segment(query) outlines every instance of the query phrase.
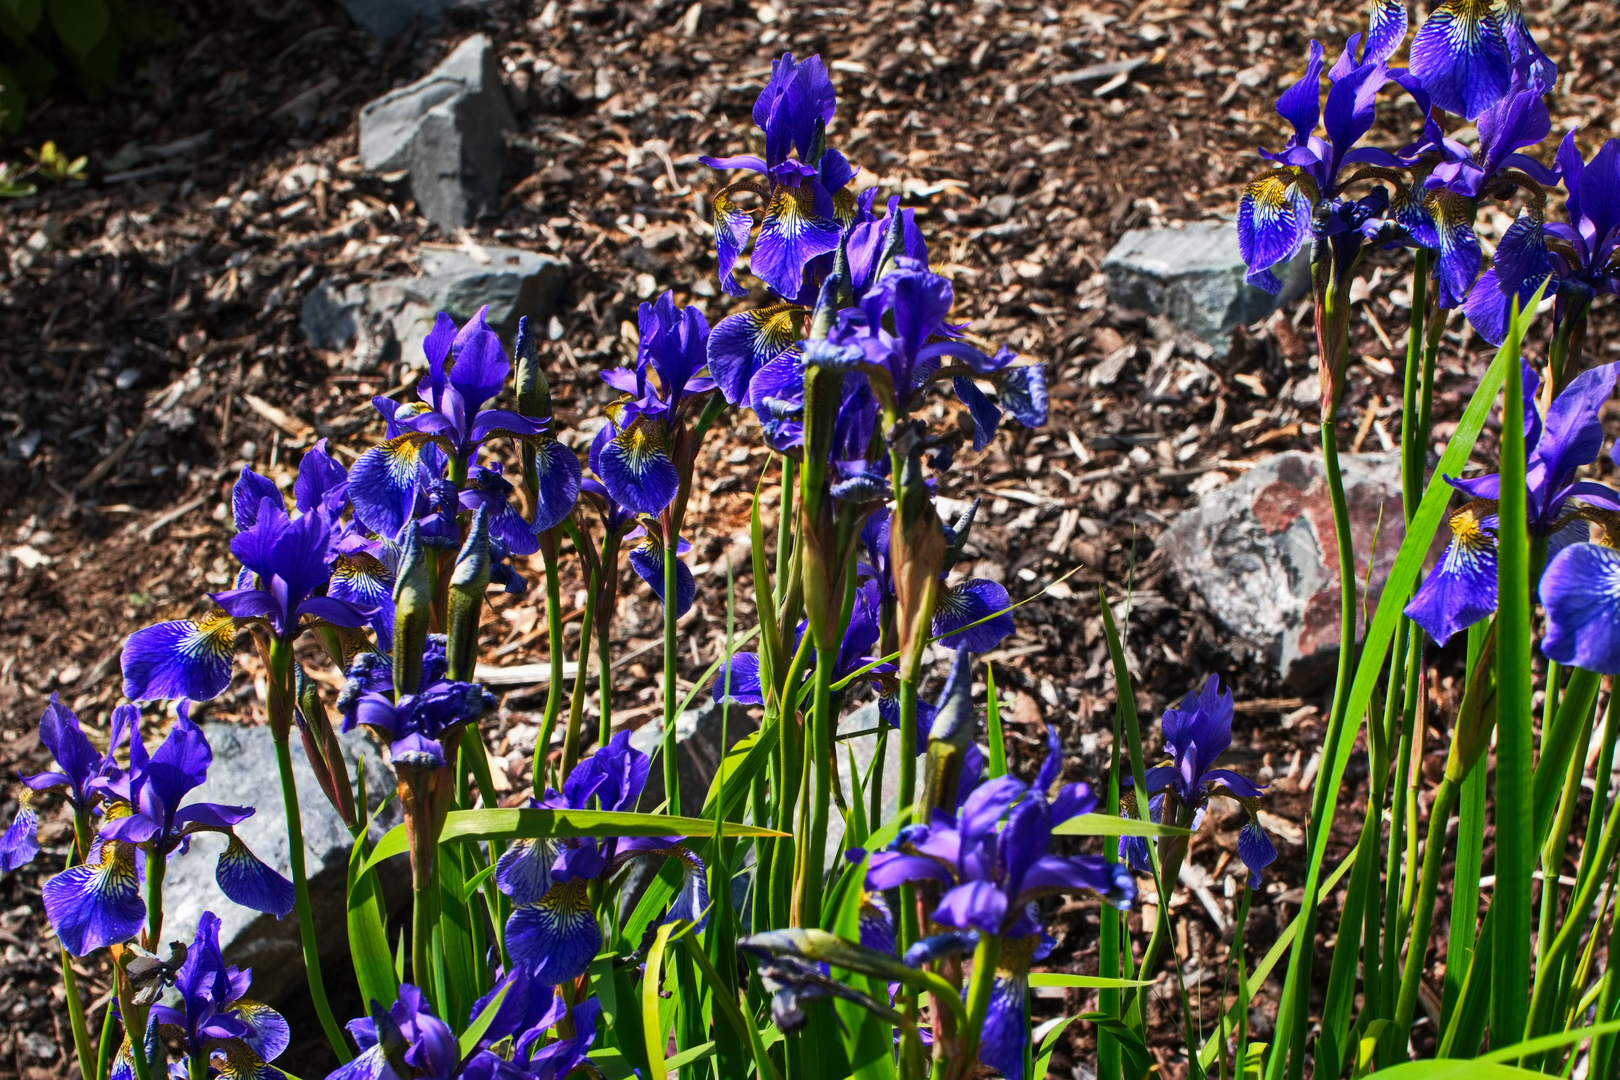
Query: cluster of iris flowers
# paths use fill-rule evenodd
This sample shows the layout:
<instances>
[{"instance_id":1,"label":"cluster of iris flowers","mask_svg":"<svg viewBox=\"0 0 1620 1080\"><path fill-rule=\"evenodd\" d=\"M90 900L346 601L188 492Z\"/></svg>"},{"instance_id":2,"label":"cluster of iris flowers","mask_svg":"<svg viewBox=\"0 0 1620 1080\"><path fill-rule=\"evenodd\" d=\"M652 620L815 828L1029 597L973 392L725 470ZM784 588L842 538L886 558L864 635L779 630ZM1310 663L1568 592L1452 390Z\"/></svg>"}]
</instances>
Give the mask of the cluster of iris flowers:
<instances>
[{"instance_id":1,"label":"cluster of iris flowers","mask_svg":"<svg viewBox=\"0 0 1620 1080\"><path fill-rule=\"evenodd\" d=\"M742 297L741 259L770 296L714 325L669 294L641 306L635 363L602 375L619 392L582 462L556 435L535 339L519 324L515 410L495 407L514 366L482 310L460 326L443 313L423 344L427 368L410 403L374 398L386 436L347 469L319 442L302 457L290 504L273 480L244 467L232 491L238 580L201 614L137 631L123 650L124 693L132 702L179 702L167 739L148 754L136 704L114 710L110 752L95 751L75 716L52 699L39 729L60 770L24 778L28 795L0 842L0 867L11 871L39 852L33 793L60 789L75 819L71 864L45 884L46 914L68 953L112 948L126 1027L113 1076L152 1080L176 1043L191 1075L274 1079L289 1036L279 1015L245 998L249 975L223 962L217 917L205 915L194 942L160 960L163 867L201 830L227 834L216 877L229 900L280 917L299 910L306 960L317 956L300 858L290 881L254 857L232 831L253 809L185 800L205 778L211 750L188 710L229 687L238 632L248 633L267 671L266 712L280 751L291 849L303 850L286 742L296 729L324 792L356 837L358 868L371 845L336 735L362 726L376 738L396 779L415 900L407 984L401 956L360 961L371 886L351 876L350 926L358 979L381 994L338 1036L313 964L310 989L341 1064L330 1080L553 1080L588 1064L603 1010L595 961L622 928L611 898L638 857L677 871L656 923L658 936L700 934L712 923L711 868L687 836L655 834L664 815L640 812L651 760L610 727L606 695L596 750L579 757L582 681L576 683L560 769L548 755L560 705L560 632L553 625L553 691L522 823L550 822L554 831L475 835L486 847L440 842L451 812L470 830L493 805L478 723L495 703L474 677L480 607L490 586L526 591L515 556L542 555L555 610L557 548L566 538L586 565L604 655L621 552L666 608L667 633L697 594L680 533L700 442L725 407L750 410L768 446L804 478L793 570L806 576L779 600L792 667L772 670L769 650L730 652L713 679L714 700L762 707L780 729L800 704L825 738L862 681L875 687L883 726L930 760L923 793L885 843L828 861L860 909L859 964L951 988L920 1028L916 993L891 989L887 1003L840 988L821 959L755 903L742 955L752 956L781 1032L826 1021L798 1004L828 993L863 1003L963 1076L975 1060L1021 1080L1029 1036L1028 973L1050 949L1038 905L1053 893L1091 892L1121 910L1133 900L1144 841L1122 849L1126 860L1055 852L1054 830L1100 804L1087 784L1058 785L1063 755L1054 729L1034 784L986 772L971 695L973 659L1014 632L1009 594L993 580L948 578L968 540L977 504L948 527L930 504L961 443L988 446L1005 415L1037 427L1048 413L1044 366L974 344L955 322L952 282L933 271L913 212L856 185L858 170L826 142L836 96L821 58L779 58L754 110L766 153L704 161L715 169L746 172L714 197L717 254L724 291ZM1213 684L1165 717L1168 763L1147 773L1155 821L1173 799L1178 823L1195 825L1209 796L1227 795L1254 811L1261 789L1212 763L1230 739L1231 701ZM445 897L458 897L494 944L466 958L477 1001L458 999ZM336 728L294 648L305 636L343 678ZM922 646L930 641L956 656L936 704L915 697ZM945 380L972 423L935 432L913 412ZM1253 884L1275 851L1254 824L1242 841ZM792 870L817 893L825 835ZM522 453L521 493L494 451L505 440ZM821 771L807 821L824 834L828 779ZM649 960L642 941L605 976L622 990L625 963ZM961 993L970 1024L938 1027ZM787 1049L802 1062L821 1052L802 1038ZM741 864L723 847L723 887Z\"/></svg>"}]
</instances>

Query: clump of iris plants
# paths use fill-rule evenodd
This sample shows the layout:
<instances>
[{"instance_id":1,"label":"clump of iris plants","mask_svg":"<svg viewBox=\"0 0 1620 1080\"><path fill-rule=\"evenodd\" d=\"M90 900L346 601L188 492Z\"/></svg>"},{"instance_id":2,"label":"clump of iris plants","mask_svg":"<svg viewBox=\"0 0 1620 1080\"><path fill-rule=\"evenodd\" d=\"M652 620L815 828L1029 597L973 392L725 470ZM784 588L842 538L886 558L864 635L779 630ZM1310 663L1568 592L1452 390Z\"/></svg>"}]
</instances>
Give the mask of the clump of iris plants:
<instances>
[{"instance_id":1,"label":"clump of iris plants","mask_svg":"<svg viewBox=\"0 0 1620 1080\"><path fill-rule=\"evenodd\" d=\"M136 631L123 649L124 695L103 738L52 698L39 727L56 769L24 778L18 813L0 838L0 870L37 859L40 815L58 797L75 830L68 863L44 883L44 905L62 949L68 1012L84 1080L288 1076L290 1033L225 957L211 913L190 944L162 941L165 869L200 831L226 835L215 877L227 901L298 922L310 997L341 1080L560 1080L565 1077L943 1078L1044 1076L1064 1028L1088 1025L1100 1079L1150 1077L1150 1002L1173 999L1182 1023L1176 1068L1194 1076L1417 1075L1416 1055L1517 1061L1521 1069L1612 1076L1620 985L1608 959L1620 804L1609 792L1620 719L1601 677L1620 673L1620 496L1592 475L1618 368L1589 362L1588 313L1618 280L1620 140L1584 155L1571 131L1547 162L1532 153L1551 131L1544 97L1558 76L1514 4L1446 0L1408 40L1406 8L1380 0L1328 70L1318 41L1276 106L1292 133L1242 195L1236 229L1254 284L1279 289L1275 268L1309 245L1318 342L1324 463L1337 527L1342 599L1342 649L1307 820L1299 904L1252 967L1246 916L1280 859L1265 819L1273 790L1228 763L1237 704L1211 673L1145 737L1113 608L1099 596L1117 693L1109 761L1098 786L1063 780L1071 750L1052 726L1032 778L1011 769L990 654L1017 630L1016 605L1000 583L961 575L979 505L946 522L934 494L961 454L988 447L1004 422L1047 423L1045 365L970 335L913 209L887 199L836 146L837 97L821 58L779 57L753 111L762 152L710 158L718 277L737 307L716 322L670 293L640 306L635 354L601 376L616 393L582 459L558 434L540 343L521 319L511 353L480 312L436 321L412 398L374 398L384 435L347 468L319 442L304 454L290 492L245 467L231 491L238 579L196 615ZM1352 286L1363 263L1410 250L1413 269L1401 445L1405 538L1374 614L1362 628L1338 451ZM230 686L239 643L258 652L291 856L286 875L255 857L234 831L254 808L195 801L212 755L192 712ZM480 625L490 589L526 594L538 560L551 672L528 793L497 787L483 730L496 705L478 678ZM746 567L688 566L699 453L719 424L763 442ZM354 843L346 896L349 966L323 964L305 868L292 735ZM613 616L624 581L644 584L663 612L661 728L637 743L612 713ZM1204 836L1234 855L1227 964L1194 983L1178 950L1174 892ZM1498 350L1436 463L1430 460L1435 369L1456 309ZM729 750L703 791L682 791L676 719L700 694L719 708ZM726 591L726 645L687 690L679 625L702 589ZM402 822L381 837L342 738L362 730L391 776ZM96 1040L68 958L105 951L116 982ZM1422 121L1404 147L1366 145L1385 92L1415 101ZM561 573L572 558L585 584L573 684L565 686ZM411 868L410 920L391 937L377 867L403 857ZM1049 972L1058 902L1080 919L1084 972ZM1087 1009L1037 1028L1032 993L1042 985L1080 992ZM1465 468L1500 394L1502 442L1495 472ZM1517 214L1490 259L1474 223L1486 203ZM1249 1027L1257 990L1275 975L1281 988L1268 1042ZM1433 728L1450 739L1440 780L1425 793L1425 739ZM1440 716L1428 670L1460 664L1459 692ZM1341 796L1351 759L1365 756L1364 809ZM326 991L336 981L367 1005L341 1024ZM733 594L748 588L759 624L739 634ZM1541 307L1552 310L1544 356L1525 343ZM154 751L140 735L148 702L168 731ZM875 734L874 758L859 768L846 740ZM1451 874L1444 941L1434 933L1442 879ZM1426 570L1430 542L1444 524L1452 540ZM874 698L875 729L845 722ZM949 663L942 686L927 687L931 659ZM1331 895L1338 930L1318 925Z\"/></svg>"}]
</instances>

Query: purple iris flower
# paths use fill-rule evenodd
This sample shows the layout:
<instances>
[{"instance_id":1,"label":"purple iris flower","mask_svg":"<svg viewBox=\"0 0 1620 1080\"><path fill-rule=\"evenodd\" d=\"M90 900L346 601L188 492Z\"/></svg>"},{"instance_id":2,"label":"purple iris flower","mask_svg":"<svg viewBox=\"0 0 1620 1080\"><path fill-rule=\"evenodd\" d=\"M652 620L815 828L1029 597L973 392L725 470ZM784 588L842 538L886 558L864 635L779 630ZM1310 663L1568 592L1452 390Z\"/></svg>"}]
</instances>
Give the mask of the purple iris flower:
<instances>
[{"instance_id":1,"label":"purple iris flower","mask_svg":"<svg viewBox=\"0 0 1620 1080\"><path fill-rule=\"evenodd\" d=\"M604 381L628 395L609 410L610 422L597 433L590 450L590 466L616 501L636 514L658 515L674 500L682 479L674 460L674 446L691 403L715 387L714 379L699 373L706 367L709 325L697 307L676 308L672 293L666 292L654 303L641 303L638 314L640 338L635 366L603 372Z\"/></svg>"},{"instance_id":2,"label":"purple iris flower","mask_svg":"<svg viewBox=\"0 0 1620 1080\"><path fill-rule=\"evenodd\" d=\"M18 813L0 837L0 872L9 872L32 861L39 851L37 814L31 804L36 793L59 789L76 813L87 813L101 798L99 782L117 767L110 754L105 756L95 749L83 732L78 717L52 694L37 726L40 739L58 768L21 777L24 788L20 795ZM129 704L114 708L110 723L110 743L116 747L122 743L133 726L138 726L138 710Z\"/></svg>"},{"instance_id":3,"label":"purple iris flower","mask_svg":"<svg viewBox=\"0 0 1620 1080\"><path fill-rule=\"evenodd\" d=\"M1584 537L1583 525L1564 522L1565 505L1573 499L1620 511L1620 497L1601 483L1573 480L1577 469L1596 460L1604 437L1599 413L1620 374L1620 363L1610 363L1576 375L1552 403L1544 421L1535 399L1540 377L1525 363L1523 375L1528 526L1531 536L1548 539L1551 554ZM1445 479L1471 499L1449 517L1453 538L1435 569L1425 580L1404 611L1439 644L1444 645L1452 635L1497 610L1496 506L1500 493L1500 475L1494 473L1467 480Z\"/></svg>"},{"instance_id":4,"label":"purple iris flower","mask_svg":"<svg viewBox=\"0 0 1620 1080\"><path fill-rule=\"evenodd\" d=\"M395 698L391 658L377 652L362 652L354 658L336 703L344 718L341 730L348 732L363 723L388 744L391 761L398 767L436 769L445 763L445 741L450 733L494 707L494 698L478 684L448 680L444 635L429 635L422 657L422 671L417 692Z\"/></svg>"},{"instance_id":5,"label":"purple iris flower","mask_svg":"<svg viewBox=\"0 0 1620 1080\"><path fill-rule=\"evenodd\" d=\"M736 261L748 248L756 212L742 210L734 199L739 192L750 192L762 198L764 218L750 264L751 272L784 299L796 300L806 288L806 265L837 250L842 233L841 222L853 215L854 197L845 189L856 174L842 154L825 146L825 128L836 112L836 94L820 56L800 61L789 53L773 61L771 78L754 105L753 120L765 135L765 156L700 157L702 164L722 170L745 169L761 178L738 180L721 189L712 200L721 287L732 296L747 295L733 274Z\"/></svg>"},{"instance_id":6,"label":"purple iris flower","mask_svg":"<svg viewBox=\"0 0 1620 1080\"><path fill-rule=\"evenodd\" d=\"M244 468L233 490L233 507L239 530L230 548L244 569L236 589L210 595L218 607L197 617L156 624L130 635L122 655L125 695L136 701L171 699L207 700L224 691L230 682L235 631L246 622L260 622L285 642L292 640L305 627L304 619L344 627L363 626L376 608L319 592L330 583L340 558L328 503L339 483L319 459L309 470L301 466L299 499L308 508L290 517L280 492L271 480Z\"/></svg>"},{"instance_id":7,"label":"purple iris flower","mask_svg":"<svg viewBox=\"0 0 1620 1080\"><path fill-rule=\"evenodd\" d=\"M1620 270L1616 269L1614 255L1620 244L1620 140L1608 139L1588 163L1583 161L1571 131L1560 145L1556 160L1568 195L1566 206L1568 221L1543 223L1538 214L1524 211L1503 236L1492 270L1484 275L1469 297L1464 309L1476 332L1496 345L1505 338L1514 298L1523 306L1550 275L1549 294L1556 296L1555 329L1567 318L1582 316L1595 296L1615 293L1620 287Z\"/></svg>"},{"instance_id":8,"label":"purple iris flower","mask_svg":"<svg viewBox=\"0 0 1620 1080\"><path fill-rule=\"evenodd\" d=\"M1549 660L1603 674L1620 674L1620 553L1608 545L1582 542L1569 545L1550 559L1538 587L1548 623L1541 647Z\"/></svg>"},{"instance_id":9,"label":"purple iris flower","mask_svg":"<svg viewBox=\"0 0 1620 1080\"><path fill-rule=\"evenodd\" d=\"M1250 180L1241 197L1238 215L1239 250L1248 268L1248 282L1276 294L1283 285L1271 268L1290 260L1308 239L1329 244L1341 270L1349 268L1364 241L1380 234L1389 194L1380 187L1358 200L1341 196L1340 174L1345 166L1359 164L1389 166L1401 163L1393 154L1373 147L1354 148L1374 123L1376 94L1394 77L1385 64L1393 48L1388 40L1374 36L1357 61L1362 34L1351 35L1338 61L1327 74L1331 84L1324 104L1320 96L1323 55L1321 43L1312 40L1306 74L1280 95L1275 110L1295 128L1284 149L1275 154L1262 149L1258 152L1281 167ZM1326 138L1313 134L1320 119Z\"/></svg>"},{"instance_id":10,"label":"purple iris flower","mask_svg":"<svg viewBox=\"0 0 1620 1080\"><path fill-rule=\"evenodd\" d=\"M527 417L512 411L482 407L501 392L511 366L498 337L485 323L486 306L458 330L449 316L441 312L423 344L429 371L417 388L420 401L402 405L382 396L372 400L388 422L388 440L362 454L349 473L349 497L361 522L384 538L397 538L416 506L419 466L426 458L436 476L438 463L427 451L430 446L462 463L471 463L480 444L499 437L533 441L546 430L547 420Z\"/></svg>"},{"instance_id":11,"label":"purple iris flower","mask_svg":"<svg viewBox=\"0 0 1620 1080\"><path fill-rule=\"evenodd\" d=\"M152 1021L179 1035L185 1053L225 1058L221 1075L254 1077L266 1080L283 1074L266 1064L279 1056L290 1044L290 1029L285 1019L271 1007L246 998L253 973L225 963L219 944L220 918L206 910L201 917L196 935L172 983L179 996L178 1006L157 1005L152 1008Z\"/></svg>"},{"instance_id":12,"label":"purple iris flower","mask_svg":"<svg viewBox=\"0 0 1620 1080\"><path fill-rule=\"evenodd\" d=\"M601 1013L601 1003L593 997L569 1010L565 998L551 986L540 985L520 967L505 975L487 996L474 1005L473 1015L478 1018L496 994L506 987L506 995L493 1022L487 1027L480 1051L470 1058L459 1074L459 1080L560 1080L585 1061L595 1039L597 1022ZM565 1018L571 1019L573 1034L539 1046L544 1034ZM513 1054L511 1061L497 1056L486 1047L511 1037Z\"/></svg>"},{"instance_id":13,"label":"purple iris flower","mask_svg":"<svg viewBox=\"0 0 1620 1080\"><path fill-rule=\"evenodd\" d=\"M1048 754L1032 786L1008 775L970 787L964 771L961 800L953 812L936 807L929 824L906 827L888 849L871 854L865 888L880 892L906 884L928 884L941 891L930 922L951 932L906 954L908 964L937 959L941 952L970 949L975 934L991 934L1003 937L1001 959L981 1040L980 1059L1009 1078L1022 1078L1022 1056L1026 1030L1023 1013L1029 964L1042 953L1043 935L1034 902L1055 893L1090 890L1122 910L1135 898L1136 886L1128 868L1091 855L1061 856L1049 852L1052 828L1073 816L1094 811L1098 801L1086 783L1066 784L1053 797L1048 794L1062 771L1062 751L1055 729L1048 727Z\"/></svg>"},{"instance_id":14,"label":"purple iris flower","mask_svg":"<svg viewBox=\"0 0 1620 1080\"><path fill-rule=\"evenodd\" d=\"M1201 825L1210 797L1221 796L1238 802L1248 812L1248 821L1239 834L1238 855L1249 871L1249 888L1259 887L1261 872L1277 857L1275 847L1258 822L1258 805L1264 789L1233 770L1214 767L1215 760L1230 747L1234 704L1230 690L1222 691L1217 676L1209 676L1200 692L1188 694L1179 708L1166 709L1161 722L1166 750L1171 762L1145 771L1152 821L1162 821L1166 797L1174 797L1175 824L1195 830ZM1151 872L1145 838L1127 837L1120 839L1119 851L1138 872ZM1123 784L1134 786L1134 778L1124 777Z\"/></svg>"},{"instance_id":15,"label":"purple iris flower","mask_svg":"<svg viewBox=\"0 0 1620 1080\"><path fill-rule=\"evenodd\" d=\"M60 939L72 954L82 956L99 947L131 938L147 917L145 904L140 896L136 849L144 849L160 859L188 846L190 837L200 832L220 832L230 839L216 866L216 880L225 896L243 906L282 917L293 909L293 884L255 857L234 831L234 826L254 813L254 808L185 801L188 794L204 782L213 756L202 730L189 719L189 704L182 702L175 725L159 749L148 755L140 739L138 725L129 724L129 768L110 768L91 785L102 794L105 817L86 861L48 880L43 889L45 909Z\"/></svg>"},{"instance_id":16,"label":"purple iris flower","mask_svg":"<svg viewBox=\"0 0 1620 1080\"><path fill-rule=\"evenodd\" d=\"M454 1080L461 1057L458 1041L448 1024L434 1015L431 1005L418 987L402 983L397 1000L386 1012L373 1001L371 1016L350 1021L346 1026L361 1052L347 1064L328 1074L327 1080ZM404 1074L396 1069L396 1064L407 1068Z\"/></svg>"},{"instance_id":17,"label":"purple iris flower","mask_svg":"<svg viewBox=\"0 0 1620 1080\"><path fill-rule=\"evenodd\" d=\"M627 861L637 856L674 857L682 863L683 883L666 916L666 921L696 919L709 906L704 863L675 837L638 837L634 838L576 838L519 840L499 858L495 876L498 887L512 900L513 910L506 927L506 946L514 964L523 966L532 981L555 985L566 983L583 974L602 945L601 931L588 897L588 882L613 873ZM566 778L562 794L547 788L544 800L530 800L531 808L633 810L647 780L650 759L630 745L628 732L621 732L580 762Z\"/></svg>"},{"instance_id":18,"label":"purple iris flower","mask_svg":"<svg viewBox=\"0 0 1620 1080\"><path fill-rule=\"evenodd\" d=\"M1499 5L1486 0L1443 0L1431 13L1414 37L1410 50L1411 71L1438 108L1473 121L1511 93L1516 75L1531 85L1549 89L1556 80L1558 71L1531 38L1518 3Z\"/></svg>"}]
</instances>

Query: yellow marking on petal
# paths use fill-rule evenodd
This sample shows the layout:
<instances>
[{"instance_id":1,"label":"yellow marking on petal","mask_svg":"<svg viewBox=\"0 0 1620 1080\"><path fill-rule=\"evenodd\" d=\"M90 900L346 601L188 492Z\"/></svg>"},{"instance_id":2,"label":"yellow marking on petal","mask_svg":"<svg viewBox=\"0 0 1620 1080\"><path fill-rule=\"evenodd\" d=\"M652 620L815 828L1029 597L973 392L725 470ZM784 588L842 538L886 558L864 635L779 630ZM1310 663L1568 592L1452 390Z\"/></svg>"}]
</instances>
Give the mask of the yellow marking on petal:
<instances>
[{"instance_id":1,"label":"yellow marking on petal","mask_svg":"<svg viewBox=\"0 0 1620 1080\"><path fill-rule=\"evenodd\" d=\"M802 230L815 215L811 194L807 187L803 188L783 185L776 189L767 208L766 217L767 224L774 222L783 236L791 236Z\"/></svg>"},{"instance_id":2,"label":"yellow marking on petal","mask_svg":"<svg viewBox=\"0 0 1620 1080\"><path fill-rule=\"evenodd\" d=\"M857 209L857 201L854 193L846 186L833 194L834 214L838 221L846 227L852 223L856 215Z\"/></svg>"},{"instance_id":3,"label":"yellow marking on petal","mask_svg":"<svg viewBox=\"0 0 1620 1080\"><path fill-rule=\"evenodd\" d=\"M997 967L997 974L1009 978L1015 978L1026 976L1033 961L1035 951L1040 941L1040 933L1016 937L1004 937Z\"/></svg>"},{"instance_id":4,"label":"yellow marking on petal","mask_svg":"<svg viewBox=\"0 0 1620 1080\"><path fill-rule=\"evenodd\" d=\"M222 610L214 609L191 621L194 628L191 639L183 647L188 656L210 655L227 658L233 656L236 624L234 618Z\"/></svg>"}]
</instances>

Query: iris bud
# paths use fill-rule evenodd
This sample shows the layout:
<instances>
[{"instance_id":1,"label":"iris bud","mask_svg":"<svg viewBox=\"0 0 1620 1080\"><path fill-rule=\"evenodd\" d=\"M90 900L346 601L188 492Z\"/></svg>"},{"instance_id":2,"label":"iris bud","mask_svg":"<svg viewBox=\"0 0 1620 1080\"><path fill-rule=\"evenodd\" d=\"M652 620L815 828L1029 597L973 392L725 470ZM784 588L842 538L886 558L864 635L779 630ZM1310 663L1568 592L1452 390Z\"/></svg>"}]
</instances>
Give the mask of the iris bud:
<instances>
[{"instance_id":1,"label":"iris bud","mask_svg":"<svg viewBox=\"0 0 1620 1080\"><path fill-rule=\"evenodd\" d=\"M397 695L415 693L419 686L432 606L432 585L428 567L428 557L417 522L413 520L407 525L401 550L394 591L395 615L392 658L394 686Z\"/></svg>"},{"instance_id":2,"label":"iris bud","mask_svg":"<svg viewBox=\"0 0 1620 1080\"><path fill-rule=\"evenodd\" d=\"M491 577L491 564L487 508L480 507L475 514L467 538L458 557L450 583L447 622L447 661L449 678L456 681L467 681L471 679L476 660L480 609Z\"/></svg>"}]
</instances>

